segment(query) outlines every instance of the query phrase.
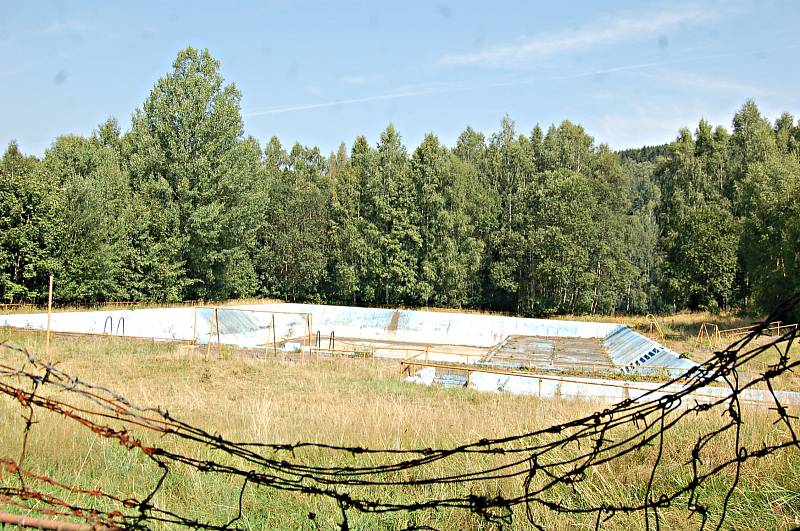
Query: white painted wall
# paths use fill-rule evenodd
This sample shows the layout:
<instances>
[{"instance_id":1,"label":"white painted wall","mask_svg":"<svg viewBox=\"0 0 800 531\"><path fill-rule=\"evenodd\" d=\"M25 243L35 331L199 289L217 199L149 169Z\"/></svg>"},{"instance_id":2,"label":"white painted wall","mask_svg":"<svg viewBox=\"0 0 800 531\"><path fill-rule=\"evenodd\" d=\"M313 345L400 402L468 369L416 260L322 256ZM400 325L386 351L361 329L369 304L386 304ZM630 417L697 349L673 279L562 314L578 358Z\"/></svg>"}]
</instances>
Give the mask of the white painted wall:
<instances>
[{"instance_id":1,"label":"white painted wall","mask_svg":"<svg viewBox=\"0 0 800 531\"><path fill-rule=\"evenodd\" d=\"M378 341L395 341L437 345L462 345L489 349L511 335L556 337L611 338L607 343L611 357L619 366L627 366L655 348L659 352L658 356L641 363L642 369L648 366L691 367L693 362L679 359L675 353L655 342L618 324L522 318L480 314L365 308L324 305L276 303L225 307L219 311L220 342L251 348L259 348L273 341L272 321L275 325L274 336L279 340L308 335L305 314L311 314L313 336L319 331L324 345L332 331L338 339L347 337ZM52 329L57 332L102 333L111 329L111 333L122 335L122 321L125 335L163 339L195 340L202 344L217 340L213 309L177 308L74 312L57 312L53 314ZM0 316L0 325L45 330L47 320L45 313ZM391 357L399 356L387 350L376 354ZM295 312L290 314L270 312Z\"/></svg>"}]
</instances>

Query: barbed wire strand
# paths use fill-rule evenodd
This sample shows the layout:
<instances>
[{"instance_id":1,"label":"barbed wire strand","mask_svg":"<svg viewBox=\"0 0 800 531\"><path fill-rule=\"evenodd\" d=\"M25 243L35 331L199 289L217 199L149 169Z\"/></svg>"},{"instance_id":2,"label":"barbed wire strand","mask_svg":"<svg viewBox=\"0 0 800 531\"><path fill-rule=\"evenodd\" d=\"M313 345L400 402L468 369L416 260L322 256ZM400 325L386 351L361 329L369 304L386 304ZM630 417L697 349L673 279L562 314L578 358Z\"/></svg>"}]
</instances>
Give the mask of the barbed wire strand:
<instances>
[{"instance_id":1,"label":"barbed wire strand","mask_svg":"<svg viewBox=\"0 0 800 531\"><path fill-rule=\"evenodd\" d=\"M54 517L70 517L95 529L148 529L160 523L199 529L234 529L246 515L244 500L248 489L267 489L331 499L340 510L340 529L348 529L351 511L376 514L429 511L447 508L465 510L498 527L512 525L515 507L522 506L529 525L543 530L533 509L537 507L561 514L592 516L597 529L619 514L641 515L646 529L661 529L661 512L683 499L689 516L698 518L698 528L705 529L714 515L702 496L702 488L712 480L730 477L714 528L722 528L746 461L766 458L780 451L800 449L796 416L789 413L773 383L800 365L790 352L799 332L791 328L778 337L763 337L767 325L800 305L800 293L779 306L761 325L700 365L654 389L578 419L521 434L479 440L447 448L373 448L300 441L295 443L236 442L175 417L164 409L137 406L108 387L85 382L24 349L0 342L0 350L23 361L19 366L0 362L0 394L18 402L23 418L19 459L0 458L0 477L16 478L16 484L0 480L0 505ZM102 490L72 486L23 467L37 420L46 411L145 457L159 469L153 487L142 497L121 497ZM154 502L178 464L201 473L240 481L237 512L222 523L202 521ZM635 501L590 503L578 490L599 468L654 448L654 454L644 495ZM698 436L683 467L689 472L689 479L669 489L657 483L664 456L665 437L683 421L701 416L722 419L721 423ZM755 448L745 447L742 436L744 391L766 388L770 404L766 410L785 431L786 438ZM504 458L506 462L474 466L459 473L441 474L436 467L471 455ZM470 495L444 497L422 494L408 502L403 489L461 484ZM729 455L710 465L703 462L704 450L730 433ZM742 382L742 369L775 349L778 360ZM489 496L475 493L479 486L496 485L499 481L516 482L518 492ZM314 465L300 453L313 450L353 464L334 466ZM699 395L698 390L723 383L727 391L723 396ZM382 500L369 493L376 486L398 494ZM91 506L66 502L67 495L92 501ZM565 487L580 499L572 503L562 498ZM161 446L147 440L148 432L157 435ZM359 459L368 456L379 463L359 464ZM310 522L319 529L317 515L309 512ZM430 529L427 525L407 529ZM174 447L188 448L183 454Z\"/></svg>"}]
</instances>

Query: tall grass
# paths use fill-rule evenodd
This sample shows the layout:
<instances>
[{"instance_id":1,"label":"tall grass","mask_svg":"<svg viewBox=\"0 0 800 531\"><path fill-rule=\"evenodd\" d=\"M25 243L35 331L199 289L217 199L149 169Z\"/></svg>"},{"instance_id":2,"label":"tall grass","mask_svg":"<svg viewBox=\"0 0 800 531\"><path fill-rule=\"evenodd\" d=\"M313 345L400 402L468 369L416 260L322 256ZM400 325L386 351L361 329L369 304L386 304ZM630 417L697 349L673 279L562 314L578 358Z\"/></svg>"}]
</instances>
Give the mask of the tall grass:
<instances>
[{"instance_id":1,"label":"tall grass","mask_svg":"<svg viewBox=\"0 0 800 531\"><path fill-rule=\"evenodd\" d=\"M51 357L62 369L85 380L111 386L133 402L168 409L172 415L231 439L281 443L302 441L389 448L447 447L482 438L522 433L589 414L604 406L580 401L545 400L529 397L417 386L402 382L396 362L345 360L298 364L240 356L205 360L202 352L176 344L105 338L56 338L52 341ZM27 466L68 483L103 488L116 494L141 496L154 484L159 471L145 458L51 415L41 415L33 429L26 459ZM741 529L784 529L800 524L800 452L788 451L771 458L748 463L731 506L726 527ZM318 514L316 521L323 529L335 528L341 515L336 505L327 500L253 487L245 493L246 518L238 524L249 529L314 529L308 513ZM155 502L201 519L221 523L236 513L240 486L218 477L176 467ZM643 495L654 453L644 449L592 472L591 480L572 489L558 489L551 494L580 503L629 501ZM444 511L376 516L351 514L350 525L356 529L394 529L423 524L440 529L491 529L482 519L461 511ZM665 439L666 464L659 470L658 487L665 489L687 478L686 449L695 443L699 433L719 423L719 418L705 417L684 423ZM454 485L402 490L376 487L370 494L385 500L412 501L418 496L513 495L520 492L519 482L499 481L483 486ZM19 456L23 421L18 405L0 396L0 456ZM748 409L744 440L752 446L786 436L765 411ZM553 514L534 506L533 514L538 523L552 529L594 529L594 519ZM457 474L469 466L503 461L503 456L465 456L432 466L436 474ZM0 329L0 338L42 353L42 334ZM685 504L662 511L666 529L697 527L697 520L688 520ZM731 477L729 471L704 490L705 500L718 512ZM342 457L311 450L298 452L294 457L314 464L339 465ZM726 437L715 442L706 458L711 462L730 456L732 441ZM604 526L611 529L641 528L638 517L619 515ZM212 457L209 450L178 442L177 450ZM528 529L523 511L516 511L514 529ZM363 457L355 461L362 465L377 457Z\"/></svg>"}]
</instances>

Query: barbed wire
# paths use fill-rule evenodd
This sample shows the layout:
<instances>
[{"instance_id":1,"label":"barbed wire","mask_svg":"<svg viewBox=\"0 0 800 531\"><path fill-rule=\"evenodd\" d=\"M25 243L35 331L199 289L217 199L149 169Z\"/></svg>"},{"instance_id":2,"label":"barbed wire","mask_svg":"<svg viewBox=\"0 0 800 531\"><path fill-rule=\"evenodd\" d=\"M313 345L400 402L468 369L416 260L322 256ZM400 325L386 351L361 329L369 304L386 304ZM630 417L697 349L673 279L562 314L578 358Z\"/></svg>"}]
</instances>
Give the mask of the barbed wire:
<instances>
[{"instance_id":1,"label":"barbed wire","mask_svg":"<svg viewBox=\"0 0 800 531\"><path fill-rule=\"evenodd\" d=\"M309 442L281 443L234 441L175 417L166 410L135 405L110 388L83 381L22 348L0 343L7 356L0 358L0 393L18 404L24 414L19 458L0 457L0 505L50 517L67 517L86 524L86 529L149 529L155 525L172 525L200 529L236 529L246 515L243 500L249 489L266 489L330 499L338 506L339 528L349 530L352 512L376 514L431 511L447 508L468 511L498 528L513 524L518 506L531 526L543 530L535 509L592 518L597 529L619 514L640 515L646 529L660 529L663 510L681 503L700 528L722 527L746 462L800 449L798 418L781 402L775 381L800 365L790 352L799 334L794 328L777 337L763 337L766 326L800 304L800 293L777 308L759 327L679 377L634 399L628 399L579 419L512 436L482 439L447 448L373 448ZM144 457L158 469L152 488L142 496L122 497L100 489L72 486L26 468L26 456L35 425L46 411ZM204 521L154 502L177 467L185 467L203 474L219 476L238 483L238 507L231 518L222 522ZM624 501L592 502L580 494L579 487L590 482L602 468L643 451L654 453L644 493ZM767 413L784 436L752 448L744 442L743 392L752 389L765 390L770 402ZM658 476L665 459L665 440L677 426L703 417L711 419L709 428L700 431L679 476L673 476L666 487ZM724 476L730 480L716 515L704 497L702 488ZM721 385L729 391L724 396L700 401L691 395L708 386ZM303 452L309 450L336 458L347 465L327 466L315 464ZM469 494L438 497L434 486L460 485ZM762 370L742 372L758 358L777 354L777 360ZM514 487L491 496L481 494L502 481ZM706 454L715 440L728 451L724 456ZM455 462L464 469L458 473L442 473L444 463ZM319 528L318 515L309 512L310 522ZM417 495L406 502L408 488L414 488ZM76 497L86 501L82 506L66 500ZM374 495L376 486L391 494ZM486 459L463 459L483 455Z\"/></svg>"}]
</instances>

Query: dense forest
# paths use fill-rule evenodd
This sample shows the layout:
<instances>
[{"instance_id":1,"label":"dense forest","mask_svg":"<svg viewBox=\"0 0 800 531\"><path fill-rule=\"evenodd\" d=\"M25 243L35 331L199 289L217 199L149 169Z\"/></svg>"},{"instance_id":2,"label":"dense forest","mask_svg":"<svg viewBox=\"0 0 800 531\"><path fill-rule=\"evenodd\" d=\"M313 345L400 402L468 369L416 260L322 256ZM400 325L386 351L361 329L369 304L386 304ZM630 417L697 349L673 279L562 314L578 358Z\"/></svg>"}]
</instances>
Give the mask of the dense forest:
<instances>
[{"instance_id":1,"label":"dense forest","mask_svg":"<svg viewBox=\"0 0 800 531\"><path fill-rule=\"evenodd\" d=\"M124 133L113 118L100 125L92 136L57 137L41 159L24 155L12 141L0 162L0 301L39 302L46 298L48 274L56 275L58 301L80 303L120 300L172 301L256 296L362 305L420 305L486 308L538 316L567 312L642 312L689 309L764 309L800 287L800 125L787 113L771 124L750 100L734 115L731 131L701 121L693 130L683 128L671 144L615 153L569 121L525 134L507 117L491 137L467 128L450 148L431 133L410 153L391 124L373 146L364 136L328 155L299 143L287 149L274 136L264 144L244 134L238 89L221 78L218 62L207 52L188 48L179 53L170 72L158 81Z\"/></svg>"}]
</instances>

